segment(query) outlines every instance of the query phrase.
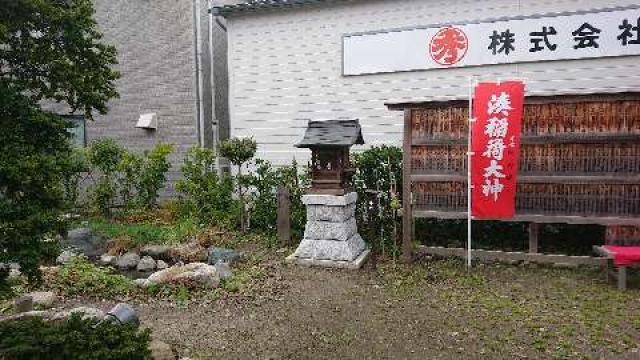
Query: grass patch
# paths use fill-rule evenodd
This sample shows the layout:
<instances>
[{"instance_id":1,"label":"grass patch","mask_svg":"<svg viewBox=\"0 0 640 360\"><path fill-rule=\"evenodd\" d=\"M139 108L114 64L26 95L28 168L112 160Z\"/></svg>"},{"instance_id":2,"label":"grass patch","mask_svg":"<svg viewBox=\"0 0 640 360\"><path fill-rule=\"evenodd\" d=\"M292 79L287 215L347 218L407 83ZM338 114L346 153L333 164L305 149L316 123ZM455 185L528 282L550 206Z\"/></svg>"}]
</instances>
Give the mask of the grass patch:
<instances>
[{"instance_id":1,"label":"grass patch","mask_svg":"<svg viewBox=\"0 0 640 360\"><path fill-rule=\"evenodd\" d=\"M142 246L149 244L177 244L194 235L198 231L198 226L193 220L188 218L179 221L173 224L162 224L145 222L137 223L112 222L101 218L93 218L88 220L88 227L94 232L111 239L119 239L125 243L121 246L132 248Z\"/></svg>"},{"instance_id":2,"label":"grass patch","mask_svg":"<svg viewBox=\"0 0 640 360\"><path fill-rule=\"evenodd\" d=\"M78 256L69 263L62 266L57 273L51 275L51 278L44 282L52 289L59 293L69 296L84 296L92 298L113 298L119 296L125 296L129 295L135 291L136 287L132 280L122 275L116 273L111 269L96 266L84 258Z\"/></svg>"}]
</instances>

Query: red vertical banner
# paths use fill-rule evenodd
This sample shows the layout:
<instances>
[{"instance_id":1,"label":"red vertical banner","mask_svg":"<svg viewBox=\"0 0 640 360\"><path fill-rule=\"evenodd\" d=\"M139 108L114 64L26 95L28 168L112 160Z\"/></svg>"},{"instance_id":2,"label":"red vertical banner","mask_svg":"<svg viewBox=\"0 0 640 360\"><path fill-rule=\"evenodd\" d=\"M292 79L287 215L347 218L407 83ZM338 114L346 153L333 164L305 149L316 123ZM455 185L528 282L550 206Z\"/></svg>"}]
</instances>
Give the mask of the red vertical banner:
<instances>
[{"instance_id":1,"label":"red vertical banner","mask_svg":"<svg viewBox=\"0 0 640 360\"><path fill-rule=\"evenodd\" d=\"M515 200L520 147L521 127L524 99L524 84L518 80L498 83L479 83L475 90L473 105L473 116L472 139L471 150L473 154L471 161L472 205L471 213L474 219L505 219L512 218L515 213Z\"/></svg>"}]
</instances>

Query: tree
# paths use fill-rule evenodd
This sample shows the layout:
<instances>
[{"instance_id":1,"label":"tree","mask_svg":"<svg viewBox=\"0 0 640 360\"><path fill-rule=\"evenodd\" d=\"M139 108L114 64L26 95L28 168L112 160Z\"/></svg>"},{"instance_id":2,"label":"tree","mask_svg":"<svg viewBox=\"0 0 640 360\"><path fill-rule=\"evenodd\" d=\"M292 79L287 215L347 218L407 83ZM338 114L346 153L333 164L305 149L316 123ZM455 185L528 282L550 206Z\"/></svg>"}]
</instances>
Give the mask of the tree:
<instances>
[{"instance_id":1,"label":"tree","mask_svg":"<svg viewBox=\"0 0 640 360\"><path fill-rule=\"evenodd\" d=\"M252 159L256 152L257 148L256 141L252 138L233 138L222 142L219 146L219 150L221 155L229 160L232 164L236 165L238 170L237 177L237 183L238 195L240 202L240 215L241 231L244 232L247 230L247 218L244 197L243 183L248 180L243 179L242 170L243 164Z\"/></svg>"},{"instance_id":2,"label":"tree","mask_svg":"<svg viewBox=\"0 0 640 360\"><path fill-rule=\"evenodd\" d=\"M81 112L90 120L94 112L106 113L108 100L117 96L115 81L120 75L110 67L116 63L116 52L114 47L101 43L102 36L93 17L94 10L91 0L0 0L0 106L0 263L18 262L31 280L38 279L38 266L44 257L53 255L55 243L44 240L59 230L61 213L64 209L64 177L68 176L73 157L68 132L70 124L57 114L43 110L42 104L57 102L67 106L71 112ZM0 271L0 283L7 272Z\"/></svg>"}]
</instances>

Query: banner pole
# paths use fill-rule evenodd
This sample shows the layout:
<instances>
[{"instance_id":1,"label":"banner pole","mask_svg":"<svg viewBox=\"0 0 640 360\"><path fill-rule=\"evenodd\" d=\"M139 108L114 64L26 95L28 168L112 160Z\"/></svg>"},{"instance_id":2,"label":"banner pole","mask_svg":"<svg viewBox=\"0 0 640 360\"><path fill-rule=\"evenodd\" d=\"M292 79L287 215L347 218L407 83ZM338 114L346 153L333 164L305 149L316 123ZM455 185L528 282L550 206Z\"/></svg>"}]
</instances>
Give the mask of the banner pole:
<instances>
[{"instance_id":1,"label":"banner pole","mask_svg":"<svg viewBox=\"0 0 640 360\"><path fill-rule=\"evenodd\" d=\"M468 166L467 177L467 194L468 198L467 215L467 268L471 270L471 259L472 255L471 251L472 247L472 189L473 188L472 181L472 158L473 154L472 149L472 127L474 122L473 113L473 98L475 79L471 76L469 79L469 95L468 140L468 149L467 153L468 159L467 168Z\"/></svg>"}]
</instances>

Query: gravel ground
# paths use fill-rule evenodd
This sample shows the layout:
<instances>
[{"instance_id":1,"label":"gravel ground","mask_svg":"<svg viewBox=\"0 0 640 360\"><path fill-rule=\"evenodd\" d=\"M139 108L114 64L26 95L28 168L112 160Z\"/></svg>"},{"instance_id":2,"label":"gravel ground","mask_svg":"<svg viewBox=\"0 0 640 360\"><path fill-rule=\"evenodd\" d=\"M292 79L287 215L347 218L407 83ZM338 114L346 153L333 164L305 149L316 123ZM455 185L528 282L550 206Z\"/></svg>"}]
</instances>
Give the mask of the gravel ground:
<instances>
[{"instance_id":1,"label":"gravel ground","mask_svg":"<svg viewBox=\"0 0 640 360\"><path fill-rule=\"evenodd\" d=\"M153 330L153 336L174 346L181 355L196 359L402 359L544 359L549 358L640 359L640 292L636 289L620 292L605 283L601 272L587 269L572 270L500 265L480 265L471 272L466 271L461 262L449 260L422 260L410 266L395 266L390 262L379 263L377 270L370 267L357 271L342 271L299 267L282 263L283 254L274 254L261 262L262 277L236 294L199 293L184 301L153 299L134 302L143 324ZM114 302L102 302L94 305L107 310ZM70 302L91 303L85 299L77 299ZM247 269L237 269L239 275Z\"/></svg>"}]
</instances>

